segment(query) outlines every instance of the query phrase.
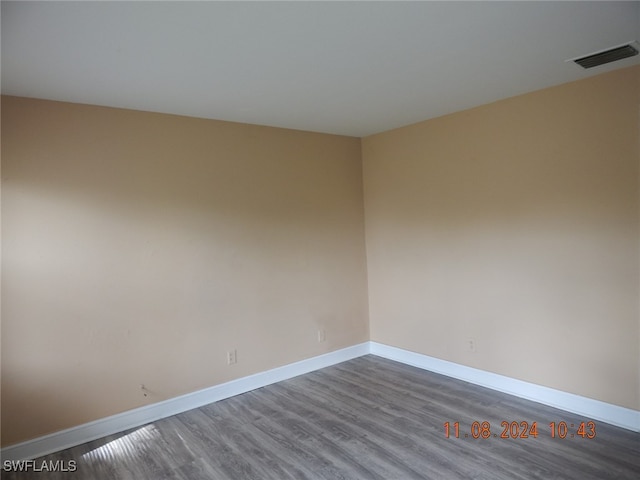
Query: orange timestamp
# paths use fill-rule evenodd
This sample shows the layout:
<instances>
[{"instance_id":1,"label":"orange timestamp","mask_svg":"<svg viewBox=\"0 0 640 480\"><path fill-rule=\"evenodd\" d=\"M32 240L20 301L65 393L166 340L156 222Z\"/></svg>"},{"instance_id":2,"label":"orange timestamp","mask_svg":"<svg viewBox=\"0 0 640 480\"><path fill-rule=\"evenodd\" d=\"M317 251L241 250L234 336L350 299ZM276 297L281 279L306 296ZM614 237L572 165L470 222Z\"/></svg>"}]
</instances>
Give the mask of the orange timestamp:
<instances>
[{"instance_id":1,"label":"orange timestamp","mask_svg":"<svg viewBox=\"0 0 640 480\"><path fill-rule=\"evenodd\" d=\"M476 421L472 422L468 430L461 429L460 422L444 422L444 433L446 438L463 438L484 439L495 438L512 439L537 438L539 434L538 426L538 422L518 421L505 421L500 422L501 429L494 431L492 429L491 423L487 421ZM592 439L596 437L596 424L592 421L585 421L574 424L561 421L559 422L549 422L550 437L562 439L579 437L588 439Z\"/></svg>"}]
</instances>

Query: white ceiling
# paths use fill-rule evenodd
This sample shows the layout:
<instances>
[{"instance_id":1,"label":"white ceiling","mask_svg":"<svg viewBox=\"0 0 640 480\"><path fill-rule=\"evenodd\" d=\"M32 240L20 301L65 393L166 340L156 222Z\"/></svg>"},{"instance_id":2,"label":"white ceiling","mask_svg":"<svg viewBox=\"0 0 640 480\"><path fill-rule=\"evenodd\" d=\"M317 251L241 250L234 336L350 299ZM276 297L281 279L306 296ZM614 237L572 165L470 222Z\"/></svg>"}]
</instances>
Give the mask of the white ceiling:
<instances>
[{"instance_id":1,"label":"white ceiling","mask_svg":"<svg viewBox=\"0 0 640 480\"><path fill-rule=\"evenodd\" d=\"M640 2L201 2L1 2L2 94L86 103L356 136L364 136L512 96L639 63L640 56L587 70L565 60L640 39Z\"/></svg>"}]
</instances>

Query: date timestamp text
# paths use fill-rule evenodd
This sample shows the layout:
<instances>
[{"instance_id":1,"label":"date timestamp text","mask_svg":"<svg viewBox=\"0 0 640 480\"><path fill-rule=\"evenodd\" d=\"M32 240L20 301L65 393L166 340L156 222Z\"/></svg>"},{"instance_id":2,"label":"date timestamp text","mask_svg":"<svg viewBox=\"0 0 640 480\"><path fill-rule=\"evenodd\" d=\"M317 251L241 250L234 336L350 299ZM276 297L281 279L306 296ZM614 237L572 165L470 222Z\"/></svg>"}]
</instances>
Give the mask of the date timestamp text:
<instances>
[{"instance_id":1,"label":"date timestamp text","mask_svg":"<svg viewBox=\"0 0 640 480\"><path fill-rule=\"evenodd\" d=\"M505 421L500 422L500 429L492 429L491 423L487 421L473 421L468 429L461 427L460 422L444 422L444 433L446 438L461 438L484 439L494 438L513 439L538 438L539 433L538 422L518 421ZM596 424L592 421L587 421L576 423L576 424L563 421L549 423L549 429L550 437L562 439L580 437L586 439L592 439L596 437Z\"/></svg>"}]
</instances>

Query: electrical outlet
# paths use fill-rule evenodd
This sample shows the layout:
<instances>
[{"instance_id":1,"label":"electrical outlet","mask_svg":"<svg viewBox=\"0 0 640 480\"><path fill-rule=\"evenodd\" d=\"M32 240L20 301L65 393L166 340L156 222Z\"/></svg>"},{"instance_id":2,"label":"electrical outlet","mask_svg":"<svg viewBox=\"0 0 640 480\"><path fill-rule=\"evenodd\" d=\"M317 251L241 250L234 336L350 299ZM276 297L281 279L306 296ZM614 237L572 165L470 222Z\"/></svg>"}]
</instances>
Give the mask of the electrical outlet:
<instances>
[{"instance_id":1,"label":"electrical outlet","mask_svg":"<svg viewBox=\"0 0 640 480\"><path fill-rule=\"evenodd\" d=\"M326 340L326 336L325 329L323 328L318 328L317 336L318 340L319 343L323 342Z\"/></svg>"},{"instance_id":2,"label":"electrical outlet","mask_svg":"<svg viewBox=\"0 0 640 480\"><path fill-rule=\"evenodd\" d=\"M469 339L467 343L467 345L468 351L472 352L476 352L476 344L475 340L471 339Z\"/></svg>"},{"instance_id":3,"label":"electrical outlet","mask_svg":"<svg viewBox=\"0 0 640 480\"><path fill-rule=\"evenodd\" d=\"M232 365L237 363L237 351L238 350L234 349L227 352L227 363L228 365Z\"/></svg>"}]
</instances>

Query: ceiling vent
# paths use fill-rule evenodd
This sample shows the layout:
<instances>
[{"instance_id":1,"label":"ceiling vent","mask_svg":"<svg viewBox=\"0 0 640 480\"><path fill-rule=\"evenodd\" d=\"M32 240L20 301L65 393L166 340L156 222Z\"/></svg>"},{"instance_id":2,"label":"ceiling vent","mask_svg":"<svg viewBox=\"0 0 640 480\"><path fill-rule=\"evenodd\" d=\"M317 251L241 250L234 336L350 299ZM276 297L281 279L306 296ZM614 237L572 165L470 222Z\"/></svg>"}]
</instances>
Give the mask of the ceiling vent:
<instances>
[{"instance_id":1,"label":"ceiling vent","mask_svg":"<svg viewBox=\"0 0 640 480\"><path fill-rule=\"evenodd\" d=\"M579 58L573 59L574 62L586 69L634 56L639 54L638 49L630 44L624 45Z\"/></svg>"}]
</instances>

